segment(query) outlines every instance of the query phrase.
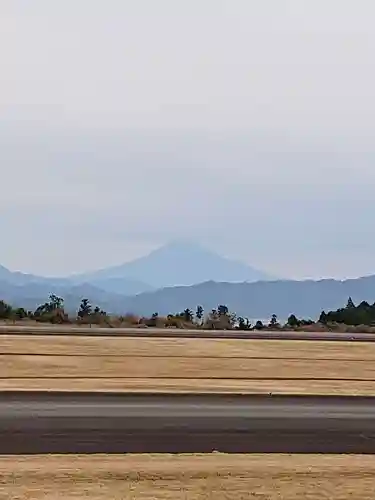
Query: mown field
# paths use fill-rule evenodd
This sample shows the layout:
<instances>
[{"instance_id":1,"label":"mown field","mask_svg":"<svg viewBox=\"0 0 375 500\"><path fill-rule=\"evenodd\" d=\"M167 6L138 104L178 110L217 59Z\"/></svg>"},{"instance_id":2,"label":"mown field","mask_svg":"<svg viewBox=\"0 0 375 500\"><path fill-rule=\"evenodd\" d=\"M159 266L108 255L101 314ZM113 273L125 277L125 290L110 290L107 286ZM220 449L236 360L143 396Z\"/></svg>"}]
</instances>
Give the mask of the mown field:
<instances>
[{"instance_id":1,"label":"mown field","mask_svg":"<svg viewBox=\"0 0 375 500\"><path fill-rule=\"evenodd\" d=\"M184 455L176 456L160 455L100 456L70 456L0 457L0 498L23 500L75 500L85 498L92 500L106 499L117 500L249 500L304 500L373 500L375 488L375 456L346 456L228 455L214 454L209 455Z\"/></svg>"},{"instance_id":2,"label":"mown field","mask_svg":"<svg viewBox=\"0 0 375 500\"><path fill-rule=\"evenodd\" d=\"M22 389L148 391L202 392L206 391L243 392L253 393L266 392L296 394L348 394L375 395L375 343L304 341L201 339L162 339L64 336L56 337L45 335L22 336L3 335L0 339L0 390Z\"/></svg>"}]
</instances>

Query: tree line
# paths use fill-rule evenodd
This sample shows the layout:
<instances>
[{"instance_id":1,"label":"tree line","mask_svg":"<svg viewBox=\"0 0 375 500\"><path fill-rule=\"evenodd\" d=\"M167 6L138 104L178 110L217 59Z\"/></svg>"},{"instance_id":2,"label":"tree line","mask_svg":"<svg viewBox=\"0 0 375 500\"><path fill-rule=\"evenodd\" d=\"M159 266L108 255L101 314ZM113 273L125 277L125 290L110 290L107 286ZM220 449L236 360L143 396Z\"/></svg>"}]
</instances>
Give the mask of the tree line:
<instances>
[{"instance_id":1,"label":"tree line","mask_svg":"<svg viewBox=\"0 0 375 500\"><path fill-rule=\"evenodd\" d=\"M54 324L58 324L71 323L75 321L85 322L86 320L94 324L99 322L105 318L109 317L106 312L102 310L99 306L93 306L88 299L82 299L76 316L74 319L66 313L64 306L64 299L52 293L46 302L38 306L34 312L23 308L14 308L3 300L0 300L0 319L5 320L12 320L14 321L27 319Z\"/></svg>"},{"instance_id":2,"label":"tree line","mask_svg":"<svg viewBox=\"0 0 375 500\"><path fill-rule=\"evenodd\" d=\"M83 298L74 317L66 312L64 306L64 299L52 293L46 302L38 306L35 311L29 311L22 308L16 308L0 299L0 320L19 321L27 319L52 324L77 324L113 326L127 324L131 326L142 325L149 327L159 327L184 328L189 327L224 330L232 329L243 330L261 330L265 328L273 329L286 328L294 329L303 328L318 324L326 326L337 324L352 326L375 326L375 303L371 305L364 301L356 306L350 297L346 306L335 311L322 312L317 322L310 319L300 319L292 313L283 325L278 320L277 315L273 314L268 322L257 321L252 324L248 317L238 316L225 305L220 305L216 308L206 312L200 304L195 310L188 308L179 313L170 314L165 317L159 315L157 311L149 317L141 317L131 314L127 314L123 316L115 316L109 314L98 306L94 306L87 298Z\"/></svg>"},{"instance_id":3,"label":"tree line","mask_svg":"<svg viewBox=\"0 0 375 500\"><path fill-rule=\"evenodd\" d=\"M328 324L335 323L353 326L359 326L364 325L373 327L375 324L375 303L371 305L366 301L363 301L356 306L354 302L350 296L345 307L337 309L336 311L329 311L327 314L324 310L320 315L319 322L323 324Z\"/></svg>"}]
</instances>

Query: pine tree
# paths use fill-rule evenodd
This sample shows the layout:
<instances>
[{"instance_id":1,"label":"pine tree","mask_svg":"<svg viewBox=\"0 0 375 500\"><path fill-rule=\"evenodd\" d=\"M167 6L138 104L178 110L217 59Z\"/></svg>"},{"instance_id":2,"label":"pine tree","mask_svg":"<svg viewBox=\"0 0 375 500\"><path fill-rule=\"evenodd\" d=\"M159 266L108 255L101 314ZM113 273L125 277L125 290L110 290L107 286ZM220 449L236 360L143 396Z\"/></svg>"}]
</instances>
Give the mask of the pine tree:
<instances>
[{"instance_id":1,"label":"pine tree","mask_svg":"<svg viewBox=\"0 0 375 500\"><path fill-rule=\"evenodd\" d=\"M349 309L354 309L356 307L351 297L349 297L346 308Z\"/></svg>"}]
</instances>

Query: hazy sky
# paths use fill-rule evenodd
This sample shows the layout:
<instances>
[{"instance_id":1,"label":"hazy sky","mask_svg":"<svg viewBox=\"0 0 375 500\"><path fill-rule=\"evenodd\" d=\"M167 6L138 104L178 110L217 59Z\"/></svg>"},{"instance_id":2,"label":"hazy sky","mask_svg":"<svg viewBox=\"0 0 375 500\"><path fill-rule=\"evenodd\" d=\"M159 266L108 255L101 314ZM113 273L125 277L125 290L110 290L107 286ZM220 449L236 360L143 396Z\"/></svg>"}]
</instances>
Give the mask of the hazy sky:
<instances>
[{"instance_id":1,"label":"hazy sky","mask_svg":"<svg viewBox=\"0 0 375 500\"><path fill-rule=\"evenodd\" d=\"M228 256L235 257L275 274L291 277L351 276L375 273L375 237L373 219L375 211L375 59L374 0L38 0L0 0L0 135L1 185L0 208L0 263L10 268L49 275L80 271L121 263L179 236L188 236Z\"/></svg>"}]
</instances>

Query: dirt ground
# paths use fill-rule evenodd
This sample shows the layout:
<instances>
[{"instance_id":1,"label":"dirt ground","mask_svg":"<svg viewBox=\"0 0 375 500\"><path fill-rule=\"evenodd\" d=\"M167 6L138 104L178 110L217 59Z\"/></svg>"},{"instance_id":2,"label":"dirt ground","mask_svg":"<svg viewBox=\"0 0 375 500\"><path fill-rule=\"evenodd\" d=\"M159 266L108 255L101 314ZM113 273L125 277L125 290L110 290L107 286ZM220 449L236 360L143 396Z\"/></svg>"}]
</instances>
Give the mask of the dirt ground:
<instances>
[{"instance_id":1,"label":"dirt ground","mask_svg":"<svg viewBox=\"0 0 375 500\"><path fill-rule=\"evenodd\" d=\"M57 499L74 500L83 498L120 500L254 500L299 500L303 499L316 500L373 500L375 488L375 456L356 456L230 455L213 454L209 455L178 455L85 456L0 457L0 499L35 500L53 500Z\"/></svg>"},{"instance_id":2,"label":"dirt ground","mask_svg":"<svg viewBox=\"0 0 375 500\"><path fill-rule=\"evenodd\" d=\"M330 393L375 395L375 343L304 341L201 339L168 339L84 337L13 336L9 335L0 337L0 390L19 390L24 389L150 391L169 391L184 392L193 391L258 392L320 394Z\"/></svg>"}]
</instances>

